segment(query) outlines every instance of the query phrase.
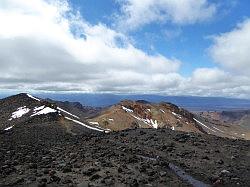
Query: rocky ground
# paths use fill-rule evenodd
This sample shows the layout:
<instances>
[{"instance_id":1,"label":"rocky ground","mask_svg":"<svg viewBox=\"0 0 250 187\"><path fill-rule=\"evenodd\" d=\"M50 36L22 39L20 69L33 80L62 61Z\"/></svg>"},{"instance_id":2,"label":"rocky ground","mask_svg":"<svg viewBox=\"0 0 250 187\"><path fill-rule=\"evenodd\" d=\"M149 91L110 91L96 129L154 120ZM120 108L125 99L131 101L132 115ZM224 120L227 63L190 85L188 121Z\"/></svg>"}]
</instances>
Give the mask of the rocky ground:
<instances>
[{"instance_id":1,"label":"rocky ground","mask_svg":"<svg viewBox=\"0 0 250 187\"><path fill-rule=\"evenodd\" d=\"M169 164L173 164L181 168L189 175L198 180L203 182L202 185L227 186L249 186L250 182L250 141L234 140L207 135L178 132L167 129L137 129L111 133L89 133L78 135L72 135L63 130L58 124L49 123L37 124L31 123L23 126L19 126L10 131L3 131L0 135L0 186L191 186L191 183L182 179L171 169Z\"/></svg>"}]
</instances>

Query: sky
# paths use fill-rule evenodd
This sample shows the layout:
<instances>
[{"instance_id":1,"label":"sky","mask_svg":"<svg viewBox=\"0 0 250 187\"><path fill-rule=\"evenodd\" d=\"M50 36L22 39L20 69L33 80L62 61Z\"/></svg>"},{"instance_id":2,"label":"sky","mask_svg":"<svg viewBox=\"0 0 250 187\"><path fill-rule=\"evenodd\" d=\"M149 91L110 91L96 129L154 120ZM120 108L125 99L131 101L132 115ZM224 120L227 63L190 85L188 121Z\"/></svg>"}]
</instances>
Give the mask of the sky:
<instances>
[{"instance_id":1,"label":"sky","mask_svg":"<svg viewBox=\"0 0 250 187\"><path fill-rule=\"evenodd\" d=\"M250 2L246 0L144 0L28 0L0 0L0 92L16 91L23 92L56 92L111 93L135 93L169 95L217 96L250 99Z\"/></svg>"}]
</instances>

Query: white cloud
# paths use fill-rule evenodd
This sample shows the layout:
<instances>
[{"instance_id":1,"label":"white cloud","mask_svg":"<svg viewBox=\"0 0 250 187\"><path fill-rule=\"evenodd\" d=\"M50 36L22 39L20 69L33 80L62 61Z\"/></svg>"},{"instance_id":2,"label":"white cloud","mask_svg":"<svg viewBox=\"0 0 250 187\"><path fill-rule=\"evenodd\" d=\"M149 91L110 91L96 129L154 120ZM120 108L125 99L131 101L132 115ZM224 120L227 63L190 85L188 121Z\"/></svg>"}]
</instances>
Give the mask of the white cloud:
<instances>
[{"instance_id":1,"label":"white cloud","mask_svg":"<svg viewBox=\"0 0 250 187\"><path fill-rule=\"evenodd\" d=\"M206 86L212 84L218 84L222 82L228 81L230 77L231 76L227 73L217 68L198 68L193 72L192 81L195 83L200 84Z\"/></svg>"},{"instance_id":2,"label":"white cloud","mask_svg":"<svg viewBox=\"0 0 250 187\"><path fill-rule=\"evenodd\" d=\"M178 70L181 62L175 59L169 59L161 55L149 55L131 44L125 35L115 31L102 24L92 25L82 19L77 13L73 14L66 1L53 1L33 0L28 3L26 0L1 0L0 5L0 59L1 67L0 72L1 88L12 88L13 84L22 88L29 89L62 89L81 91L96 91L100 90L105 91L119 90L122 86L128 88L138 86L136 90L140 90L149 88L154 90L154 86L149 80L156 74L163 74L167 75ZM73 29L76 34L71 34Z\"/></svg>"},{"instance_id":3,"label":"white cloud","mask_svg":"<svg viewBox=\"0 0 250 187\"><path fill-rule=\"evenodd\" d=\"M122 6L121 10L123 14L122 16L117 16L119 17L119 21L118 25L124 29L124 28L128 30L133 30L138 28L146 24L154 22L165 22L169 21L176 24L183 25L199 22L205 21L213 17L216 12L216 5L208 2L207 0L142 0L117 0Z\"/></svg>"},{"instance_id":4,"label":"white cloud","mask_svg":"<svg viewBox=\"0 0 250 187\"><path fill-rule=\"evenodd\" d=\"M232 72L237 73L242 73L249 76L250 74L250 52L249 54L250 48L250 19L246 19L243 23L238 24L238 26L230 32L224 33L214 37L214 43L212 47L210 48L210 52L215 61Z\"/></svg>"},{"instance_id":5,"label":"white cloud","mask_svg":"<svg viewBox=\"0 0 250 187\"><path fill-rule=\"evenodd\" d=\"M190 78L186 79L183 83L185 83L182 88L184 90L188 93L192 95L213 96L221 96L236 97L249 98L250 90L250 78L249 76L237 75L233 75L229 72L227 72L221 69L215 68L199 68L195 70Z\"/></svg>"}]
</instances>

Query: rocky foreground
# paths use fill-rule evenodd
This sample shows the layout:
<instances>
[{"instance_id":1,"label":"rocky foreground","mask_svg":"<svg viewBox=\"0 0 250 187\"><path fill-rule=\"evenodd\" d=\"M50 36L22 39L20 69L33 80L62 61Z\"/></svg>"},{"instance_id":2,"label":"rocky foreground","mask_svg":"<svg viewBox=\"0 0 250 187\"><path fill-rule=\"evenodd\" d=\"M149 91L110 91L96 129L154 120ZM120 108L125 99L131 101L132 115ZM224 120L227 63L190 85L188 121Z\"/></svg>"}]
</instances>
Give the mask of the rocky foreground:
<instances>
[{"instance_id":1,"label":"rocky foreground","mask_svg":"<svg viewBox=\"0 0 250 187\"><path fill-rule=\"evenodd\" d=\"M111 133L88 133L80 135L72 135L63 130L59 124L47 123L40 125L31 123L14 128L10 131L2 131L0 135L0 186L193 186L250 186L250 141L235 140L206 135L191 133L176 132L169 129L137 129ZM186 172L186 174L177 171L176 167Z\"/></svg>"}]
</instances>

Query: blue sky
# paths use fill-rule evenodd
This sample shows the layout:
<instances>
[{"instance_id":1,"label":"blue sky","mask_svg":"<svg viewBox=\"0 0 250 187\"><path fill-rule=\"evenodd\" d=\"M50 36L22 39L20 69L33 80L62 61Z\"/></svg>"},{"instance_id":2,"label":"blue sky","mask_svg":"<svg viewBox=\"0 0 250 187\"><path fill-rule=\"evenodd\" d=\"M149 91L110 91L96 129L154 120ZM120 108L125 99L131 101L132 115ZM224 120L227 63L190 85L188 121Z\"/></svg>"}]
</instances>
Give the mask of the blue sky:
<instances>
[{"instance_id":1,"label":"blue sky","mask_svg":"<svg viewBox=\"0 0 250 187\"><path fill-rule=\"evenodd\" d=\"M247 0L229 0L224 2L216 0L209 0L213 3L217 3L220 8L215 17L203 23L182 26L169 23L152 23L128 34L135 40L135 46L149 53L159 53L166 56L180 59L183 63L181 70L181 74L185 76L190 76L195 68L206 67L210 68L217 66L209 56L206 51L212 44L211 36L230 31L241 21L242 21L250 16L250 8L249 10L250 2ZM92 24L104 23L110 27L113 27L113 15L119 13L121 6L114 0L107 0L103 1L99 0L70 0L70 2L75 9L79 10L83 17ZM163 35L165 31L170 31L172 36Z\"/></svg>"},{"instance_id":2,"label":"blue sky","mask_svg":"<svg viewBox=\"0 0 250 187\"><path fill-rule=\"evenodd\" d=\"M230 97L250 98L250 3L246 0L175 0L76 0L32 0L28 2L24 0L0 0L0 87L0 91L47 92L114 93L145 93L167 95L223 96Z\"/></svg>"}]
</instances>

